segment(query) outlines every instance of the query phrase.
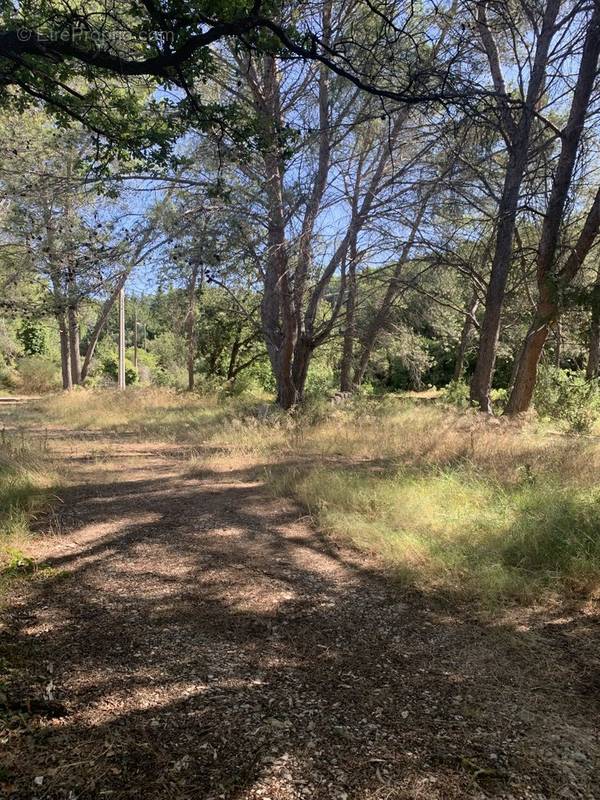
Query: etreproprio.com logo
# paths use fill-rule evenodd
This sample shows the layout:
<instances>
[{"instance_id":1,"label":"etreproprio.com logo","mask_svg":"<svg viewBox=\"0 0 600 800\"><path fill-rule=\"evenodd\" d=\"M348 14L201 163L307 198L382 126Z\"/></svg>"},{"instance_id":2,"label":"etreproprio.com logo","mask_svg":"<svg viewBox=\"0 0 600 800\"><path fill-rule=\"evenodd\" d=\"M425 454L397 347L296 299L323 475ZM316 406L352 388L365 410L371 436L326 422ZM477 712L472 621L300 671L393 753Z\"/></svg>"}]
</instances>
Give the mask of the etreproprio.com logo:
<instances>
[{"instance_id":1,"label":"etreproprio.com logo","mask_svg":"<svg viewBox=\"0 0 600 800\"><path fill-rule=\"evenodd\" d=\"M120 45L137 42L154 43L172 43L174 39L174 33L170 31L143 30L135 31L112 31L83 29L75 29L71 28L45 32L33 31L26 28L17 28L16 33L18 41L23 42L35 41L41 44L60 42L84 45L93 45L98 48L116 47Z\"/></svg>"}]
</instances>

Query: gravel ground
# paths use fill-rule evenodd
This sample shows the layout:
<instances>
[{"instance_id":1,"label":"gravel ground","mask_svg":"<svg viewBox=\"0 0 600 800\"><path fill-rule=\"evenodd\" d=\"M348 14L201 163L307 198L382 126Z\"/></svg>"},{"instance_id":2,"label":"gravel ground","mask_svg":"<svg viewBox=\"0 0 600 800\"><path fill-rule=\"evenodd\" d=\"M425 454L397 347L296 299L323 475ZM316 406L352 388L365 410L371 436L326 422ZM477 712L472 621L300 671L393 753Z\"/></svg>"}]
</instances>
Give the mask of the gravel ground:
<instances>
[{"instance_id":1,"label":"gravel ground","mask_svg":"<svg viewBox=\"0 0 600 800\"><path fill-rule=\"evenodd\" d=\"M600 624L593 605L575 610L528 609L485 621L471 609L442 607L426 597L401 591L370 557L339 545L313 529L297 507L272 498L256 476L242 472L193 476L182 448L98 437L52 441L72 482L48 519L42 521L32 554L51 568L17 584L3 610L0 662L3 672L0 794L11 799L139 798L145 800L236 798L346 800L357 798L449 800L456 798L600 798L599 760Z\"/></svg>"}]
</instances>

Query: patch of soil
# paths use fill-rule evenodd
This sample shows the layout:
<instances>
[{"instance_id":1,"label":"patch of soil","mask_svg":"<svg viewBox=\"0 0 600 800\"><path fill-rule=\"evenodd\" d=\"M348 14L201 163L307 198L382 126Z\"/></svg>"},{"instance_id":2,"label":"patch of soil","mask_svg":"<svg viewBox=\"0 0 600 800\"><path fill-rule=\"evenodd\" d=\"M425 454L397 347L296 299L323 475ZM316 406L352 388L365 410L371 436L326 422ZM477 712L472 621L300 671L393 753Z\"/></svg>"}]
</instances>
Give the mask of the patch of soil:
<instances>
[{"instance_id":1,"label":"patch of soil","mask_svg":"<svg viewBox=\"0 0 600 800\"><path fill-rule=\"evenodd\" d=\"M3 610L0 656L5 675L0 704L4 758L0 776L2 795L13 800L77 800L85 798L302 800L504 798L599 798L598 723L600 684L599 619L589 611L566 616L529 612L487 624L466 609L442 609L420 595L402 593L371 558L336 544L310 526L296 507L272 498L255 476L242 473L192 475L181 447L98 438L54 440L69 475L78 477L44 525L33 554L54 569L34 581L21 583Z\"/></svg>"}]
</instances>

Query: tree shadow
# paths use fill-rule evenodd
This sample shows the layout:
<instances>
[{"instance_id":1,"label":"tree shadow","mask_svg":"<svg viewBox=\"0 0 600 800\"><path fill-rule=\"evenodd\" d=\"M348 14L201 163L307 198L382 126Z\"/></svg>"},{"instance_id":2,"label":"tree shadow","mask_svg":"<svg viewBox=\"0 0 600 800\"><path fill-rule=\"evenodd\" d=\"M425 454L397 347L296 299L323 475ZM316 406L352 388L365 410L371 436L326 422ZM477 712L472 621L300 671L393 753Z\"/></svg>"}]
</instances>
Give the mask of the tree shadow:
<instances>
[{"instance_id":1,"label":"tree shadow","mask_svg":"<svg viewBox=\"0 0 600 800\"><path fill-rule=\"evenodd\" d=\"M308 527L297 507L272 498L251 472L241 470L218 476L204 472L202 481L182 473L74 485L63 493L63 508L74 508L77 516L67 515L52 553L44 560L55 572L29 585L6 610L0 653L14 671L7 677L8 704L15 693L63 703L66 715L23 714L7 721L8 758L3 779L8 798L287 798L399 798L554 797L567 787L575 797L596 797L590 748L596 734L597 700L570 659L580 640L576 620L534 620L528 629L482 622L466 611L450 611L417 594L402 594L372 560ZM591 670L594 649L590 646L585 659ZM589 630L597 649L598 627ZM559 725L563 739L552 739Z\"/></svg>"}]
</instances>

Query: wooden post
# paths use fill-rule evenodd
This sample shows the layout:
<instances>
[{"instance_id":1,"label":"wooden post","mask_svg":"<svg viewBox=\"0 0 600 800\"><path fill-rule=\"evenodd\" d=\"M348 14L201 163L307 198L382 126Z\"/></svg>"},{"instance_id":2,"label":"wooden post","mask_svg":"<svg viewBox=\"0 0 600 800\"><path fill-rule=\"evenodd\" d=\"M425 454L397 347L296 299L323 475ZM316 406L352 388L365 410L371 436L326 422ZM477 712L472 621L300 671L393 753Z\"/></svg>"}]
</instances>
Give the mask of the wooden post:
<instances>
[{"instance_id":1,"label":"wooden post","mask_svg":"<svg viewBox=\"0 0 600 800\"><path fill-rule=\"evenodd\" d=\"M118 388L121 390L125 389L126 384L125 375L125 293L124 288L121 288L119 295L119 329L118 366Z\"/></svg>"},{"instance_id":2,"label":"wooden post","mask_svg":"<svg viewBox=\"0 0 600 800\"><path fill-rule=\"evenodd\" d=\"M138 329L137 308L137 304L134 307L134 366L137 370L138 362Z\"/></svg>"}]
</instances>

